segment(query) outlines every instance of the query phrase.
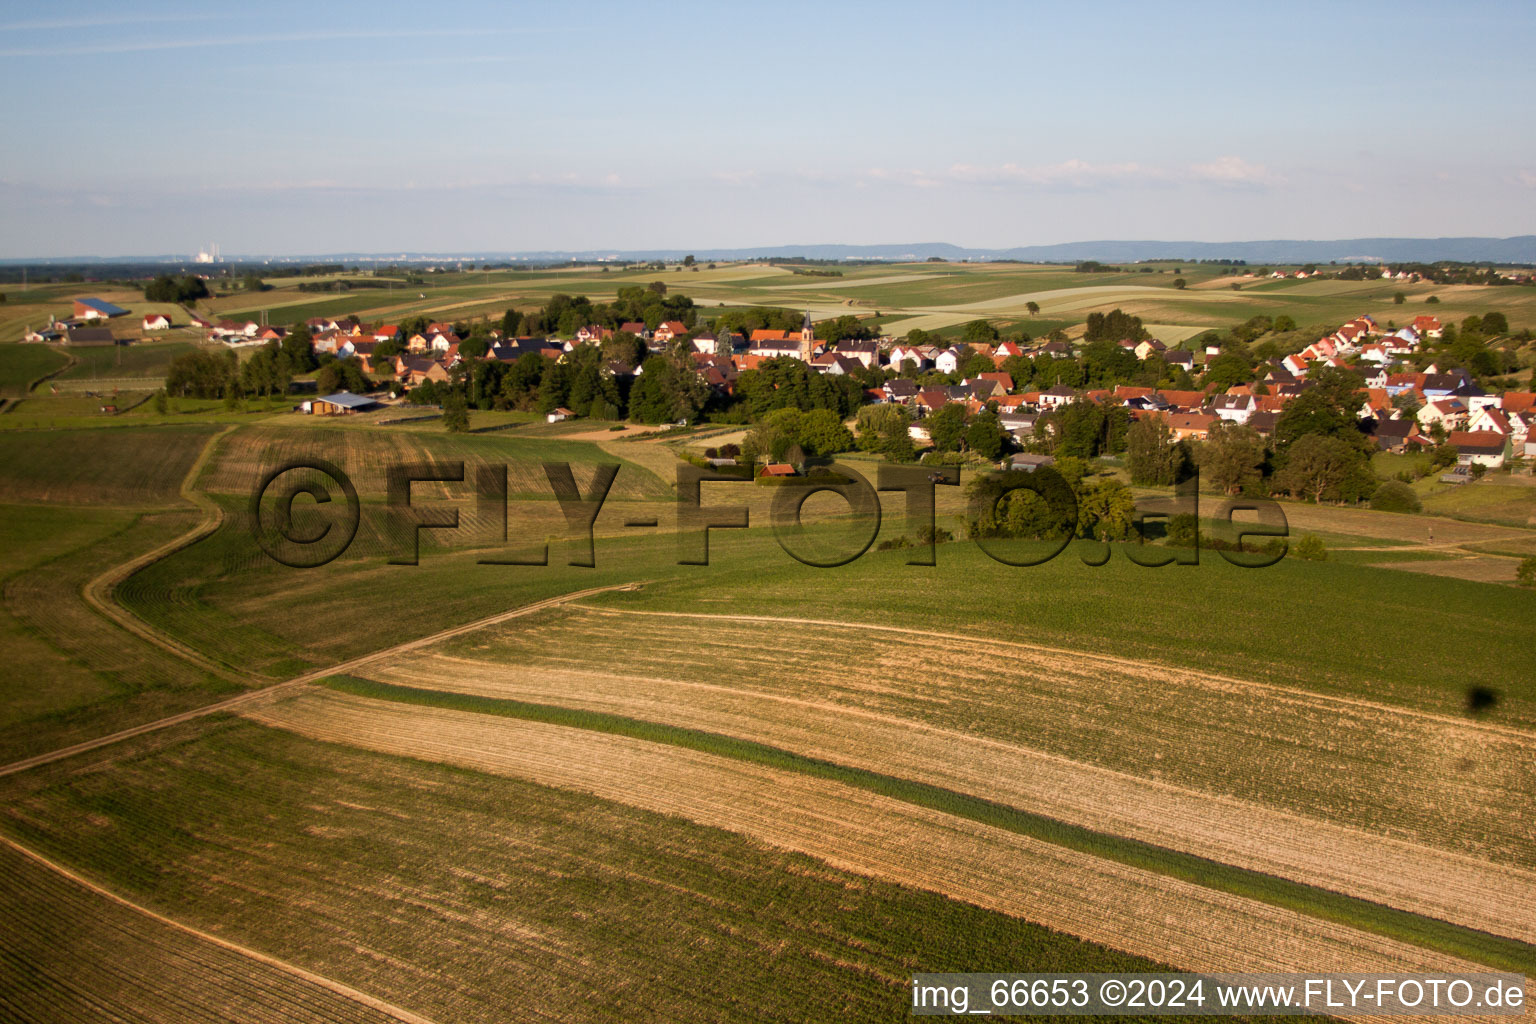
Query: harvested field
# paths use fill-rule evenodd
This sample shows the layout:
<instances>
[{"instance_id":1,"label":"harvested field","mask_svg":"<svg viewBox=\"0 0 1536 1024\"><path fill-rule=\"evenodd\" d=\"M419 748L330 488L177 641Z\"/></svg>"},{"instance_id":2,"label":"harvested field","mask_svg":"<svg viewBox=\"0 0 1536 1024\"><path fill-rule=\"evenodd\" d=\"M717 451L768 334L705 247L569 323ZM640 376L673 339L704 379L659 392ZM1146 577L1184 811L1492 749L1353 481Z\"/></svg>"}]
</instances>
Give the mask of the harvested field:
<instances>
[{"instance_id":1,"label":"harvested field","mask_svg":"<svg viewBox=\"0 0 1536 1024\"><path fill-rule=\"evenodd\" d=\"M0 917L7 923L0 931L0 1018L33 1022L159 1021L218 1022L348 1024L420 1019L383 1011L294 972L116 901L53 870L6 842L0 844Z\"/></svg>"},{"instance_id":2,"label":"harvested field","mask_svg":"<svg viewBox=\"0 0 1536 1024\"><path fill-rule=\"evenodd\" d=\"M1386 838L1524 870L1536 869L1536 741L1529 733L1149 664L1014 643L802 620L568 608L500 630L460 637L439 649L449 655L552 671L609 672L619 663L629 677L716 684L850 713L879 715L1007 744L1184 790L1250 803ZM453 688L451 673L434 685Z\"/></svg>"},{"instance_id":3,"label":"harvested field","mask_svg":"<svg viewBox=\"0 0 1536 1024\"><path fill-rule=\"evenodd\" d=\"M1010 916L849 873L721 831L560 789L323 743L227 717L132 740L93 764L52 765L3 781L5 830L126 896L185 922L447 1024L505 1024L512 1021L629 1022L639 1020L750 1022L891 1021L905 1013L906 983L914 969L953 970L1022 958L1042 970L1158 970L1161 964L1083 943ZM68 962L67 955L49 948L49 963Z\"/></svg>"},{"instance_id":4,"label":"harvested field","mask_svg":"<svg viewBox=\"0 0 1536 1024\"><path fill-rule=\"evenodd\" d=\"M766 743L801 755L944 787L1105 833L1118 835L1339 892L1495 934L1536 942L1536 874L1276 811L1255 803L1219 798L920 722L810 699L782 697L740 687L566 669L539 663L488 661L425 655L370 672L374 678L402 685L594 710Z\"/></svg>"},{"instance_id":5,"label":"harvested field","mask_svg":"<svg viewBox=\"0 0 1536 1024\"><path fill-rule=\"evenodd\" d=\"M834 867L933 891L1187 969L1214 971L1357 971L1472 970L1466 961L1113 862L831 782L612 735L439 709L386 704L334 693L307 693L245 712L262 722L320 739L519 777L735 831L778 848L811 855Z\"/></svg>"}]
</instances>

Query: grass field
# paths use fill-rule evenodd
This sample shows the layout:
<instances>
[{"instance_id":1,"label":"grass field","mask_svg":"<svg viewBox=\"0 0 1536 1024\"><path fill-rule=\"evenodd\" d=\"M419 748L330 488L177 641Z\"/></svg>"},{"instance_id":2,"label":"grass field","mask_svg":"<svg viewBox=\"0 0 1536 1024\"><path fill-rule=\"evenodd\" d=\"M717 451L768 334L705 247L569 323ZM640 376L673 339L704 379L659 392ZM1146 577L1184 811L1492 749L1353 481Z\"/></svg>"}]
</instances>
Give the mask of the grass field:
<instances>
[{"instance_id":1,"label":"grass field","mask_svg":"<svg viewBox=\"0 0 1536 1024\"><path fill-rule=\"evenodd\" d=\"M175 500L184 477L216 429L204 423L184 426L150 428L134 431L111 429L34 432L0 432L0 488L8 502L38 502L61 505L154 506Z\"/></svg>"},{"instance_id":2,"label":"grass field","mask_svg":"<svg viewBox=\"0 0 1536 1024\"><path fill-rule=\"evenodd\" d=\"M122 378L147 378L156 382L151 387L158 387L174 357L194 350L199 346L187 341L153 341L127 345L71 348L67 351L75 360L75 364L58 376L60 380L114 379Z\"/></svg>"},{"instance_id":3,"label":"grass field","mask_svg":"<svg viewBox=\"0 0 1536 1024\"><path fill-rule=\"evenodd\" d=\"M29 388L39 379L68 365L68 358L54 349L46 346L33 344L2 344L0 348L0 395L15 396L26 394Z\"/></svg>"}]
</instances>

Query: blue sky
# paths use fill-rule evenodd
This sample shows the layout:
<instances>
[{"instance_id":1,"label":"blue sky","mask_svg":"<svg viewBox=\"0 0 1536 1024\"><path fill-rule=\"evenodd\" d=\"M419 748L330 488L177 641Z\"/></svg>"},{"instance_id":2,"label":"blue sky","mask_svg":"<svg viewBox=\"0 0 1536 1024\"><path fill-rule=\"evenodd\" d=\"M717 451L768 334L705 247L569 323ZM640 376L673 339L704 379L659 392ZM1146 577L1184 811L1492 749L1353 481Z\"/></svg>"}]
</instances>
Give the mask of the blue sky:
<instances>
[{"instance_id":1,"label":"blue sky","mask_svg":"<svg viewBox=\"0 0 1536 1024\"><path fill-rule=\"evenodd\" d=\"M1536 234L1536 138L1528 108L1536 74L1536 5L1524 4L721 3L287 3L220 6L149 0L139 3L0 4L0 257L189 252L217 240L226 254L687 247L923 241L1002 247L1101 238L1229 239Z\"/></svg>"}]
</instances>

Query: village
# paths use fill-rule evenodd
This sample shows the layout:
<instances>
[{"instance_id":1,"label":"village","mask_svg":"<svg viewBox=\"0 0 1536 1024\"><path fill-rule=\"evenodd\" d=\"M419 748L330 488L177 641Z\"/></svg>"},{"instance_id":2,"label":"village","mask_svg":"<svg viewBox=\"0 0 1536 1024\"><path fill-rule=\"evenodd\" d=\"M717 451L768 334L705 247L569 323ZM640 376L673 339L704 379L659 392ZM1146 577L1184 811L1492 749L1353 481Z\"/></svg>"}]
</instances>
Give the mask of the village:
<instances>
[{"instance_id":1,"label":"village","mask_svg":"<svg viewBox=\"0 0 1536 1024\"><path fill-rule=\"evenodd\" d=\"M1310 389L1309 375L1321 367L1350 370L1363 380L1360 427L1383 452L1408 453L1449 445L1457 455L1443 479L1453 483L1536 456L1536 395L1529 391L1485 392L1464 367L1413 358L1445 331L1437 316L1422 313L1400 328L1382 327L1372 316L1357 316L1303 349L1254 367L1251 381L1178 388L1131 385L1019 387L1005 368L1011 359L1060 361L1063 366L1075 359L1083 346L1061 337L1041 342L977 341L945 345L889 337L821 339L808 313L799 330L766 327L743 332L692 329L681 320L582 325L568 335L506 337L494 325L428 322L409 332L394 324L365 325L353 317L314 317L304 324L315 358L347 362L383 384L364 395L344 391L305 399L300 411L321 415L352 414L400 399L425 384L447 386L463 374L472 359L509 365L531 353L555 364L626 334L635 342L635 358L602 360L602 375L632 385L653 355L670 354L687 364L713 394L729 400L742 373L760 369L770 360L796 360L818 375L860 379L863 403L902 405L910 413L909 435L919 451L933 442L926 421L949 405L959 406L967 418L990 411L1015 449L1003 464L1027 470L1054 460L1035 451L1041 417L1074 403L1125 407L1131 419L1156 418L1165 422L1171 441L1203 441L1220 422L1245 426L1268 439L1288 402ZM111 345L122 341L107 324L128 315L127 309L86 296L74 301L74 316L27 338L76 346ZM184 325L235 351L282 343L290 329L247 321L211 320L185 309ZM1194 382L1223 351L1217 344L1197 352L1146 337L1117 343L1143 365L1152 358ZM142 338L177 326L167 312L151 312L140 319ZM559 405L546 413L551 422L577 416L571 408ZM786 473L784 465L770 462L772 473Z\"/></svg>"}]
</instances>

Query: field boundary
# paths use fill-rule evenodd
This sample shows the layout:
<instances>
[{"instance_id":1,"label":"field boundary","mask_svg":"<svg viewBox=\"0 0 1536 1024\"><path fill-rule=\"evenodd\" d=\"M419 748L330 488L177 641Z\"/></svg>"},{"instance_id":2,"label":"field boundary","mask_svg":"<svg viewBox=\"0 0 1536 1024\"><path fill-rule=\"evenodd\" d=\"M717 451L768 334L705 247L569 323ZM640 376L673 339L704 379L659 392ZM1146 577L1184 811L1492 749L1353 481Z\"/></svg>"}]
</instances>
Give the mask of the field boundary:
<instances>
[{"instance_id":1,"label":"field boundary","mask_svg":"<svg viewBox=\"0 0 1536 1024\"><path fill-rule=\"evenodd\" d=\"M184 712L0 766L0 777L37 767L152 732L218 713L234 710L245 704L271 699L275 693L318 681L333 674L344 674L380 659L404 653L466 633L607 591L631 591L643 586L645 581L640 581L585 589L538 601L412 640L378 650L338 664L309 672L291 679Z\"/></svg>"},{"instance_id":2,"label":"field boundary","mask_svg":"<svg viewBox=\"0 0 1536 1024\"><path fill-rule=\"evenodd\" d=\"M0 842L43 867L96 894L164 925L203 941L271 967L388 1015L407 1024L437 1024L431 1020L341 983L176 920L130 900L82 876L59 863L0 833Z\"/></svg>"}]
</instances>

